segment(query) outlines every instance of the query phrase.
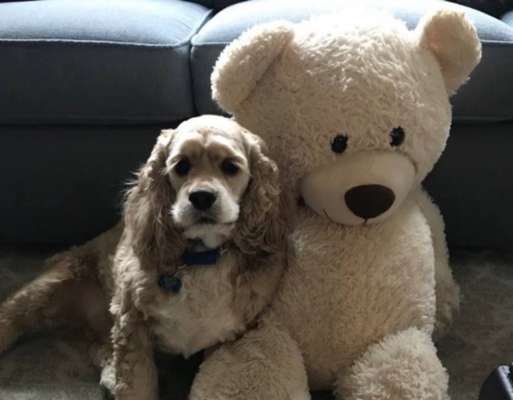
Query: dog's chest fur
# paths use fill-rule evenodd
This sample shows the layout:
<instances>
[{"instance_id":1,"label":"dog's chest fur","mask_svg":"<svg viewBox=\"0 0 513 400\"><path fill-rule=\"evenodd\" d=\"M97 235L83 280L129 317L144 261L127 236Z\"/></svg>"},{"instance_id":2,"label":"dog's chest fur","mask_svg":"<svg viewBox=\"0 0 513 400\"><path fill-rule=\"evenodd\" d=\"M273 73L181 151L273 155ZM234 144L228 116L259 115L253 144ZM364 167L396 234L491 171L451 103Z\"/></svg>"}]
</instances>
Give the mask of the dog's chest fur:
<instances>
[{"instance_id":1,"label":"dog's chest fur","mask_svg":"<svg viewBox=\"0 0 513 400\"><path fill-rule=\"evenodd\" d=\"M157 340L157 344L162 350L183 355L187 357L196 352L232 338L244 329L243 318L235 312L234 302L235 294L235 279L238 272L235 257L228 253L223 255L215 265L187 267L181 274L182 287L177 294L160 290L155 301L148 310L154 322L151 328Z\"/></svg>"}]
</instances>

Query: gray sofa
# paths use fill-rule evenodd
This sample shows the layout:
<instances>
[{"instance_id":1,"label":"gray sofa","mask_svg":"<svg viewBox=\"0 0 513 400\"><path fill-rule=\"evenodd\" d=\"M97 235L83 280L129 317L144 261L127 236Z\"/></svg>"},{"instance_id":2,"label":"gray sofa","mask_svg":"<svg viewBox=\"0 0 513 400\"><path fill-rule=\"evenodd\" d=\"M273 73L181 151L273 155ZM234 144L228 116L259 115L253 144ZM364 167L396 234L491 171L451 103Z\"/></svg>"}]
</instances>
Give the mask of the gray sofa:
<instances>
[{"instance_id":1,"label":"gray sofa","mask_svg":"<svg viewBox=\"0 0 513 400\"><path fill-rule=\"evenodd\" d=\"M454 125L447 151L426 184L444 212L450 245L499 247L513 245L513 156L513 13L505 14L502 21L470 8L433 0L339 0L257 0L241 2L226 0L205 0L194 2L173 0L41 0L0 2L0 170L3 178L0 202L0 243L77 243L92 237L114 223L119 216L120 191L130 175L147 156L160 129L173 126L182 120L198 114L220 112L210 98L209 77L214 61L224 46L253 24L279 18L298 21L312 15L343 10L351 2L366 7L380 7L390 11L414 27L422 14L436 6L461 8L477 26L483 45L483 60L470 81L454 98Z\"/></svg>"}]
</instances>

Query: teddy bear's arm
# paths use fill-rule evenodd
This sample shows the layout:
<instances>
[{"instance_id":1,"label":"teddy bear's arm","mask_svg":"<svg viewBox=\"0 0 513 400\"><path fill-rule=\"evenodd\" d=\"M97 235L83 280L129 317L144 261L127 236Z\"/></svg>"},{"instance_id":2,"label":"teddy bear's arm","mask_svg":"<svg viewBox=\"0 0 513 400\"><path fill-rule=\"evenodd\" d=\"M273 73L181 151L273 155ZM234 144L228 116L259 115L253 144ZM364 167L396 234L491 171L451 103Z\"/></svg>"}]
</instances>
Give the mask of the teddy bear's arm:
<instances>
[{"instance_id":1,"label":"teddy bear's arm","mask_svg":"<svg viewBox=\"0 0 513 400\"><path fill-rule=\"evenodd\" d=\"M190 395L190 400L290 400L309 400L310 396L308 388L307 378L302 355L296 343L286 331L268 321L263 323L257 328L248 332L241 338L234 342L223 345L208 357L201 366L193 384Z\"/></svg>"},{"instance_id":2,"label":"teddy bear's arm","mask_svg":"<svg viewBox=\"0 0 513 400\"><path fill-rule=\"evenodd\" d=\"M417 203L421 209L431 230L435 259L436 317L434 335L435 340L443 336L449 329L453 319L454 314L459 311L460 295L459 287L454 280L449 263L449 258L445 235L443 218L439 209L429 196L424 190L419 190L417 194Z\"/></svg>"},{"instance_id":3,"label":"teddy bear's arm","mask_svg":"<svg viewBox=\"0 0 513 400\"><path fill-rule=\"evenodd\" d=\"M369 347L365 353L348 369L344 370L338 378L336 390L337 398L347 400L383 400L387 399L402 400L429 400L427 399L449 400L448 391L448 375L441 363L436 353L436 349L429 334L416 328L410 328L398 333L389 335L379 342Z\"/></svg>"}]
</instances>

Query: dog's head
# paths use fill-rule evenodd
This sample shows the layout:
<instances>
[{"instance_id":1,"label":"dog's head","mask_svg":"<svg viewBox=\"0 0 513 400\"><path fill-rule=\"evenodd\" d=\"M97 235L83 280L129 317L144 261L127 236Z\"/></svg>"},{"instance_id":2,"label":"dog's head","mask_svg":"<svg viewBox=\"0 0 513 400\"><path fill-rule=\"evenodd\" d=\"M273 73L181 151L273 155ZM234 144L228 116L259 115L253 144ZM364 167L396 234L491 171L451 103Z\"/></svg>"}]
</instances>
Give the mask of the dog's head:
<instances>
[{"instance_id":1,"label":"dog's head","mask_svg":"<svg viewBox=\"0 0 513 400\"><path fill-rule=\"evenodd\" d=\"M172 219L177 226L184 229L185 236L192 239L201 238L208 247L216 247L230 236L239 216L241 199L247 188L251 177L251 148L258 145L253 137L232 121L221 118L206 117L189 120L178 127L166 161L166 170L173 188L176 193L176 198L171 209Z\"/></svg>"},{"instance_id":2,"label":"dog's head","mask_svg":"<svg viewBox=\"0 0 513 400\"><path fill-rule=\"evenodd\" d=\"M132 243L140 256L150 256L153 262L173 262L185 246L186 239L200 239L208 247L216 247L231 239L242 252L252 254L274 252L285 236L284 216L281 212L278 170L274 162L265 155L266 149L261 139L244 129L233 120L216 116L202 116L185 121L173 130L164 130L160 135L149 159L139 172L137 180L128 193L125 208L125 223L132 235Z\"/></svg>"}]
</instances>

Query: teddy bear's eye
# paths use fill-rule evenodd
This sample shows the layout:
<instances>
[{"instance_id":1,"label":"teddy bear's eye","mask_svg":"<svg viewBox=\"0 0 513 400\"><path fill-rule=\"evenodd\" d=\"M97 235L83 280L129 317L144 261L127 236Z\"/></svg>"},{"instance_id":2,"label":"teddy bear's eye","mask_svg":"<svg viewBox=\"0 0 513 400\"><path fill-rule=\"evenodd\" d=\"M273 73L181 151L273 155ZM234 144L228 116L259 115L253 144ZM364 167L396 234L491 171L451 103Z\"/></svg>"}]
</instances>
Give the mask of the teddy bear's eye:
<instances>
[{"instance_id":1,"label":"teddy bear's eye","mask_svg":"<svg viewBox=\"0 0 513 400\"><path fill-rule=\"evenodd\" d=\"M396 147L401 145L404 141L405 137L405 133L403 128L399 126L392 129L390 133L390 142L391 146L395 146Z\"/></svg>"},{"instance_id":2,"label":"teddy bear's eye","mask_svg":"<svg viewBox=\"0 0 513 400\"><path fill-rule=\"evenodd\" d=\"M347 143L348 139L347 136L343 135L338 135L336 136L335 136L331 143L331 147L332 151L339 154L344 152L345 151L347 147Z\"/></svg>"}]
</instances>

